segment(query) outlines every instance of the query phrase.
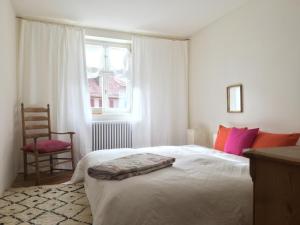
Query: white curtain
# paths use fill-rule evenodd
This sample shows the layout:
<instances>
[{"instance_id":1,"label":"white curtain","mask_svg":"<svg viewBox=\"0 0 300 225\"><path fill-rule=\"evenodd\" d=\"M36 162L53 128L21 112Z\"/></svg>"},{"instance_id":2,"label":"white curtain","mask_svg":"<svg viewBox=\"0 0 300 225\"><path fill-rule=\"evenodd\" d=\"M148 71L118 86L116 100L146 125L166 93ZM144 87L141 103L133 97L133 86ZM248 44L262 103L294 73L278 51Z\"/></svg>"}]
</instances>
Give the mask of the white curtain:
<instances>
[{"instance_id":1,"label":"white curtain","mask_svg":"<svg viewBox=\"0 0 300 225\"><path fill-rule=\"evenodd\" d=\"M24 102L25 105L45 106L49 102L51 112L52 130L60 132L67 131L72 131L76 132L74 139L75 156L77 160L83 156L91 150L91 113L89 105L89 100L87 80L85 65L84 36L84 31L80 28L75 27L22 20L21 25L19 60L19 103Z\"/></svg>"},{"instance_id":2,"label":"white curtain","mask_svg":"<svg viewBox=\"0 0 300 225\"><path fill-rule=\"evenodd\" d=\"M134 120L133 133L133 147L139 147L165 145L179 145L186 144L186 136L188 111L187 92L187 42L135 36L133 39L133 72L134 76L133 83L133 116Z\"/></svg>"}]
</instances>

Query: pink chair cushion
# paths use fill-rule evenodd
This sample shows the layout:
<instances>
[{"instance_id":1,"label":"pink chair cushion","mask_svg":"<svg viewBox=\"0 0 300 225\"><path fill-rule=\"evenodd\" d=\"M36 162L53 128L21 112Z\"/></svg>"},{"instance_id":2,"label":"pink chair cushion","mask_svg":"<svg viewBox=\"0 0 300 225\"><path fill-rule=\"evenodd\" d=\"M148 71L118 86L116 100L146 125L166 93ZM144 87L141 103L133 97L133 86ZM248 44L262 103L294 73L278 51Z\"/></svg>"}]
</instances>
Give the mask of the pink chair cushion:
<instances>
[{"instance_id":1,"label":"pink chair cushion","mask_svg":"<svg viewBox=\"0 0 300 225\"><path fill-rule=\"evenodd\" d=\"M244 129L232 128L232 129L228 137L227 141L225 145L224 152L237 155L242 155L244 149L249 148L250 148L255 140L255 139L258 134L259 128L253 129Z\"/></svg>"},{"instance_id":2,"label":"pink chair cushion","mask_svg":"<svg viewBox=\"0 0 300 225\"><path fill-rule=\"evenodd\" d=\"M39 153L49 153L58 151L66 149L70 147L71 145L71 143L66 142L58 140L43 140L37 142L37 148ZM23 149L26 151L30 151L31 153L34 149L34 145L33 143L29 143L31 144L27 144Z\"/></svg>"}]
</instances>

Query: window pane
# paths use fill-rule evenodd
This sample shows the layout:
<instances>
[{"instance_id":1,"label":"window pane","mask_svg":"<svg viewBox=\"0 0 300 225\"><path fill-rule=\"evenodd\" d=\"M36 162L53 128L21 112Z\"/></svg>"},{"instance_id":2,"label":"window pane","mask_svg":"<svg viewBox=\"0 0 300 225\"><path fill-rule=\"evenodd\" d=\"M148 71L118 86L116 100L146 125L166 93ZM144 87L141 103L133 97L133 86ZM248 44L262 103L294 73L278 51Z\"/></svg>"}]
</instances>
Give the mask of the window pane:
<instances>
[{"instance_id":1,"label":"window pane","mask_svg":"<svg viewBox=\"0 0 300 225\"><path fill-rule=\"evenodd\" d=\"M107 49L108 63L108 67L109 71L113 71L114 73L119 74L126 72L128 69L128 59L129 51L127 48L117 47L108 47Z\"/></svg>"},{"instance_id":2,"label":"window pane","mask_svg":"<svg viewBox=\"0 0 300 225\"><path fill-rule=\"evenodd\" d=\"M129 105L128 98L128 85L129 83L127 78L123 76L124 77L120 76L108 75L110 76L105 76L106 82L106 88L107 102L108 108L113 109L117 109L124 110L128 109L128 103Z\"/></svg>"},{"instance_id":3,"label":"window pane","mask_svg":"<svg viewBox=\"0 0 300 225\"><path fill-rule=\"evenodd\" d=\"M87 73L89 78L97 77L98 76L100 71L104 70L105 61L103 60L105 59L104 54L104 50L103 46L86 44L86 57Z\"/></svg>"},{"instance_id":4,"label":"window pane","mask_svg":"<svg viewBox=\"0 0 300 225\"><path fill-rule=\"evenodd\" d=\"M90 97L90 104L92 108L102 108L102 87L103 89L102 83L102 79L98 77L96 78L89 78L88 81Z\"/></svg>"}]
</instances>

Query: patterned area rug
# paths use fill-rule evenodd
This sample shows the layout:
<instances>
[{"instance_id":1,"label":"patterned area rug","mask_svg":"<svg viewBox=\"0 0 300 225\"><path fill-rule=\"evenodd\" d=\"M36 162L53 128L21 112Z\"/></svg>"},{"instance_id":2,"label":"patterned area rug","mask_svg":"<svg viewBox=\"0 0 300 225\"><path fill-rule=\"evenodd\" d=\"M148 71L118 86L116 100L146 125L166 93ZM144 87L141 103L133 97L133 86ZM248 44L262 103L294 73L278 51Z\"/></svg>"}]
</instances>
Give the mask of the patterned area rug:
<instances>
[{"instance_id":1,"label":"patterned area rug","mask_svg":"<svg viewBox=\"0 0 300 225\"><path fill-rule=\"evenodd\" d=\"M4 194L0 199L0 225L69 225L83 225L92 224L92 217L88 201L85 193L83 184L82 183L69 185L64 184L47 186L38 186L26 188L18 188L10 189L4 193Z\"/></svg>"}]
</instances>

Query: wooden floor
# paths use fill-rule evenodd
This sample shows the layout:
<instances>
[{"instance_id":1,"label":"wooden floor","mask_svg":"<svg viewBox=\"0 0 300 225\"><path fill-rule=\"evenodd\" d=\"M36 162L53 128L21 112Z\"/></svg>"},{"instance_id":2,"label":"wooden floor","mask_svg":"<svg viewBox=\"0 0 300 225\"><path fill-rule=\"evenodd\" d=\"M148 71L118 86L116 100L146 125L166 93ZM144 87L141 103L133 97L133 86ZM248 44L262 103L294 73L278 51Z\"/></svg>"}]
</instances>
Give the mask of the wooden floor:
<instances>
[{"instance_id":1,"label":"wooden floor","mask_svg":"<svg viewBox=\"0 0 300 225\"><path fill-rule=\"evenodd\" d=\"M64 171L62 172L56 172L51 175L49 174L51 173L45 172L41 173L41 181L40 185L47 185L58 184L63 183L69 181L73 173L72 171ZM25 187L34 186L35 184L35 174L32 174L28 175L26 181L24 179L23 174L19 173L12 187Z\"/></svg>"}]
</instances>

